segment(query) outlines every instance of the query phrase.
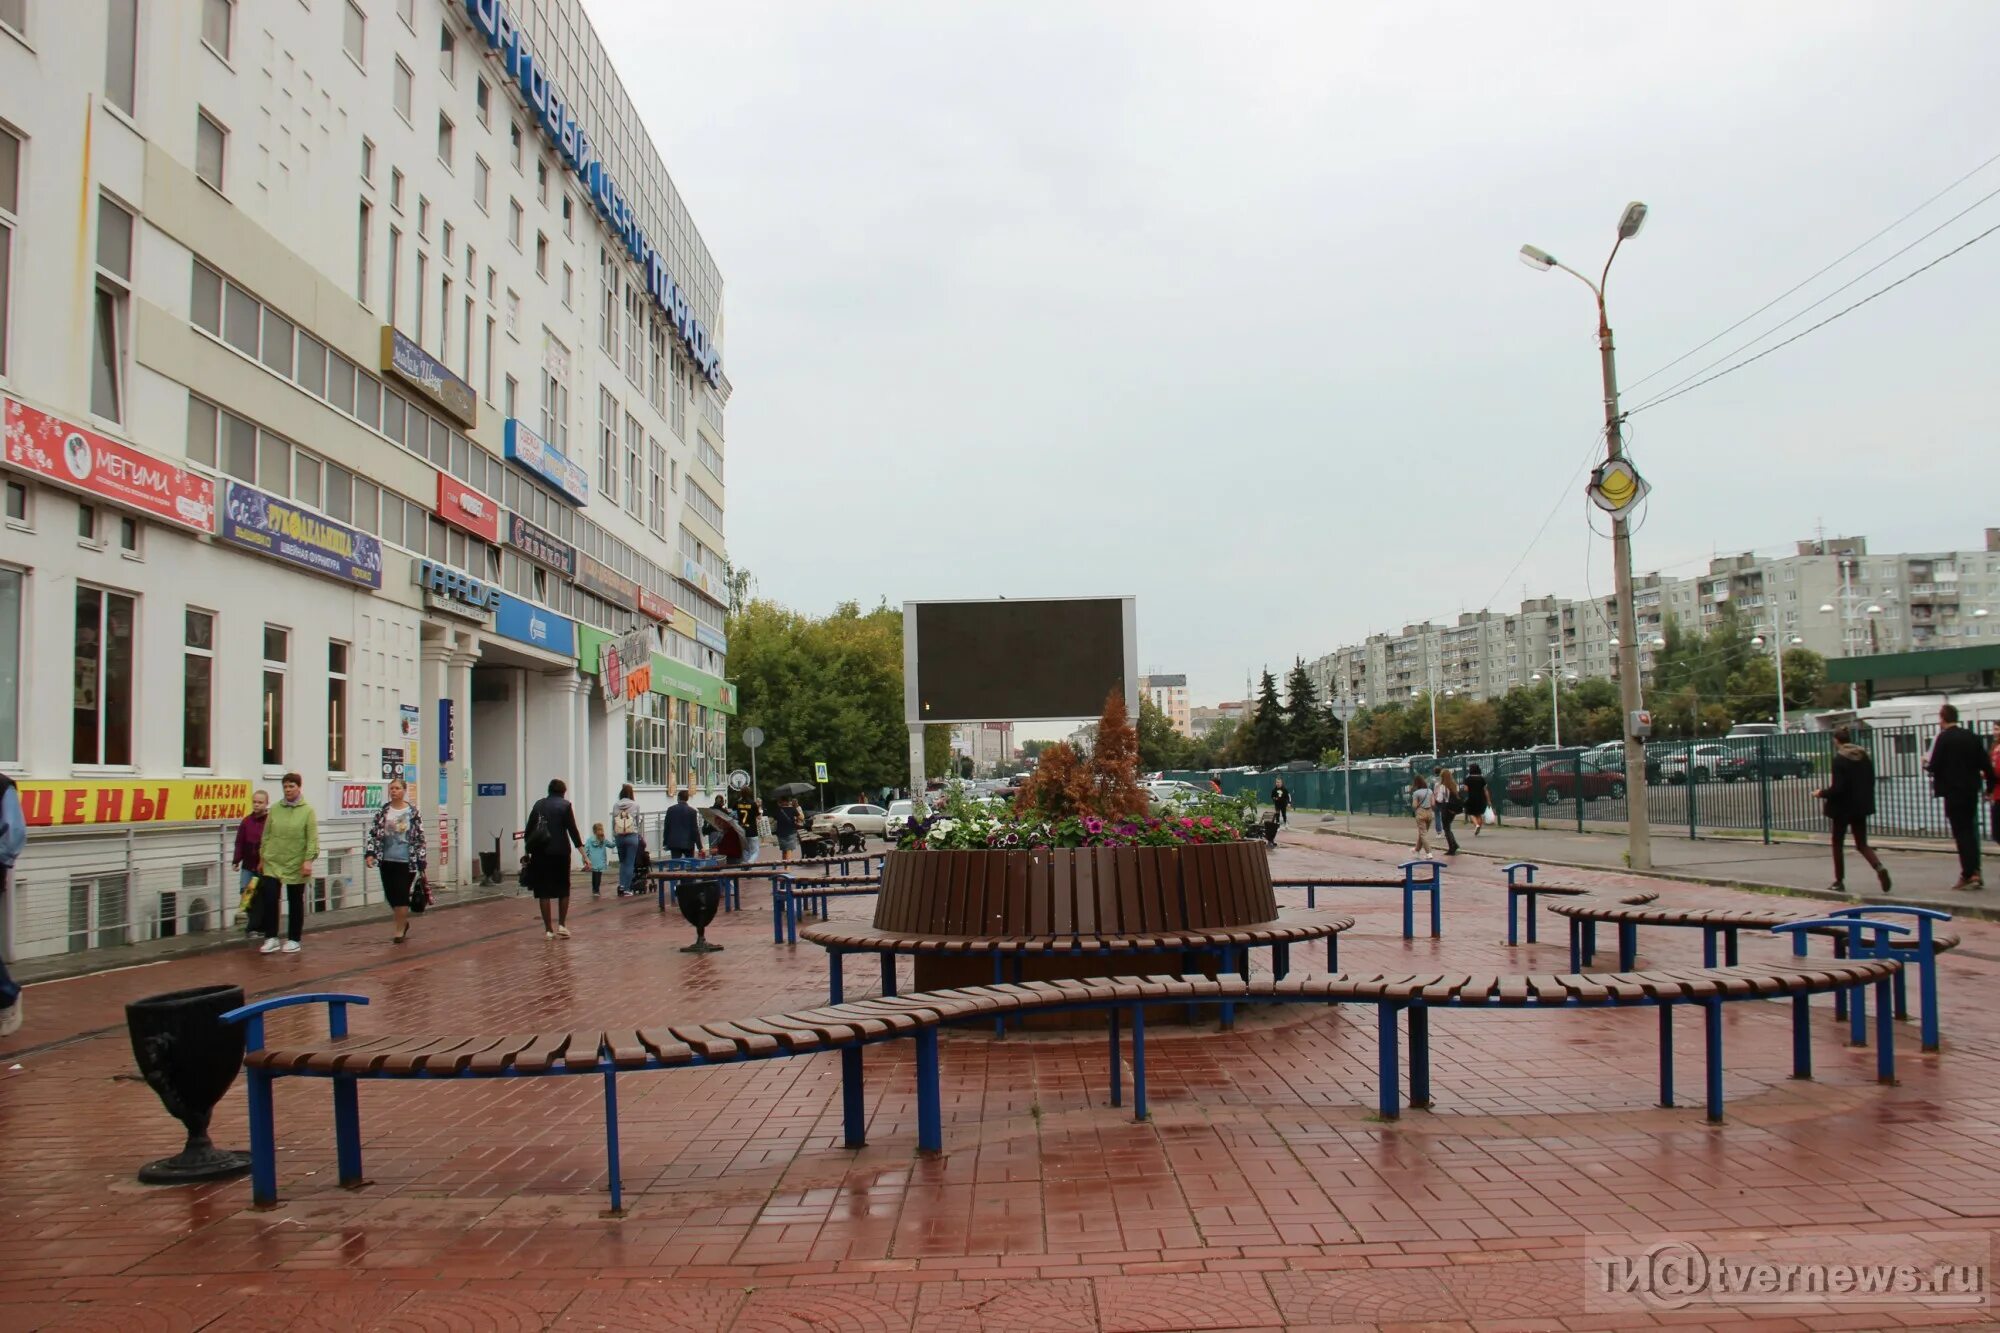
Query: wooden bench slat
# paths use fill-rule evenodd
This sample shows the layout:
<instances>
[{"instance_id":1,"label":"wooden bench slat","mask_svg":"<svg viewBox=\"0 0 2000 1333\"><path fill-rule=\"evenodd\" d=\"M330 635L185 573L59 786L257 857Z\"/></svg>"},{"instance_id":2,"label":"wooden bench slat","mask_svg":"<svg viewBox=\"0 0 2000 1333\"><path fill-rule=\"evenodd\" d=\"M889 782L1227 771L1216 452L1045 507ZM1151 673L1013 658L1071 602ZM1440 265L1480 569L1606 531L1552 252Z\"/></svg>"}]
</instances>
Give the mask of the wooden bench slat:
<instances>
[{"instance_id":1,"label":"wooden bench slat","mask_svg":"<svg viewBox=\"0 0 2000 1333\"><path fill-rule=\"evenodd\" d=\"M692 1061L695 1052L688 1044L662 1029L649 1028L636 1031L636 1038L660 1064L670 1066L686 1065Z\"/></svg>"}]
</instances>

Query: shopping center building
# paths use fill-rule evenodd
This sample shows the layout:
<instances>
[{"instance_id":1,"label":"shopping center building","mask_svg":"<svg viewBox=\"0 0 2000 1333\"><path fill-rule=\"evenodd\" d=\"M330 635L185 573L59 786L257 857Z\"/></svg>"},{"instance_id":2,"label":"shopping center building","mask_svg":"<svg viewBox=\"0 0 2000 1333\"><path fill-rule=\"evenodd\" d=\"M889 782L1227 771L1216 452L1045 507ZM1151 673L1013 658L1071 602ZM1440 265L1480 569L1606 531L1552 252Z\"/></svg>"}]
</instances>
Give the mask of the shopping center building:
<instances>
[{"instance_id":1,"label":"shopping center building","mask_svg":"<svg viewBox=\"0 0 2000 1333\"><path fill-rule=\"evenodd\" d=\"M0 912L10 958L229 928L238 898L229 840L250 793L297 769L321 815L322 854L308 899L321 911L379 896L358 855L363 822L389 775L404 774L431 827L433 877L460 885L515 860L514 834L551 777L568 781L587 832L628 778L653 810L679 785L716 789L734 696L726 674L721 276L579 0L0 0L0 388L6 423L0 562L0 768L22 785L31 838Z\"/></svg>"}]
</instances>

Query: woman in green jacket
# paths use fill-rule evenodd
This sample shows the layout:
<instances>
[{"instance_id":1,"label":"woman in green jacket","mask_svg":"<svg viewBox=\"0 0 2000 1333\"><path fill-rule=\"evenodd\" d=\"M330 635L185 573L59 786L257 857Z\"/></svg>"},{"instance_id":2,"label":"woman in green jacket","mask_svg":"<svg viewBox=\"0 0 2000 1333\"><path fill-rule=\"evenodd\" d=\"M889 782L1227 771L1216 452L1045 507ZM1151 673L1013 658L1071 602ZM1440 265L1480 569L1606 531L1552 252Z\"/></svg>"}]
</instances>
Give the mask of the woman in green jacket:
<instances>
[{"instance_id":1,"label":"woman in green jacket","mask_svg":"<svg viewBox=\"0 0 2000 1333\"><path fill-rule=\"evenodd\" d=\"M300 952L305 906L305 884L312 876L314 862L319 854L316 816L311 806L302 799L302 779L298 773L285 773L282 784L283 799L268 811L260 852L261 864L256 911L256 929L266 937L259 951L266 954L282 951L291 955ZM278 934L280 885L287 900L287 936L281 945Z\"/></svg>"}]
</instances>

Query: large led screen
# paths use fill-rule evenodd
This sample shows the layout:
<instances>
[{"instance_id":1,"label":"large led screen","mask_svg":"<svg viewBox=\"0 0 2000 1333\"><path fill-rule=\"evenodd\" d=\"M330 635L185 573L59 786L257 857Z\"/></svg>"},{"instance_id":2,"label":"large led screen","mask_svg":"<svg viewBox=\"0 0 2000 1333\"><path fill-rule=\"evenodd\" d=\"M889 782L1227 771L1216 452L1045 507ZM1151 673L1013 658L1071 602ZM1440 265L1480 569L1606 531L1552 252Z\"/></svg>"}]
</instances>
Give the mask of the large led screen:
<instances>
[{"instance_id":1,"label":"large led screen","mask_svg":"<svg viewBox=\"0 0 2000 1333\"><path fill-rule=\"evenodd\" d=\"M1086 719L1100 715L1109 692L1116 690L1131 698L1127 674L1136 658L1131 599L1122 598L907 603L905 607L906 667L915 686L905 685L911 721L936 722Z\"/></svg>"}]
</instances>

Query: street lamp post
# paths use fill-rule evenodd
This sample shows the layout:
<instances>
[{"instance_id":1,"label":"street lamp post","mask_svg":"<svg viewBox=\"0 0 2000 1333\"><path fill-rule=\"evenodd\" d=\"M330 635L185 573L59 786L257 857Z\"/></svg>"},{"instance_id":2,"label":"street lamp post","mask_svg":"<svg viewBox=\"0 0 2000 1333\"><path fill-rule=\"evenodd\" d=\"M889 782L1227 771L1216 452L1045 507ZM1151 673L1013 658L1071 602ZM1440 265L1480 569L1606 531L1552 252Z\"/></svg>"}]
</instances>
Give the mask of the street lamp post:
<instances>
[{"instance_id":1,"label":"street lamp post","mask_svg":"<svg viewBox=\"0 0 2000 1333\"><path fill-rule=\"evenodd\" d=\"M1559 701L1559 682L1563 677L1559 664L1559 649L1555 646L1551 646L1551 660L1549 675L1551 690L1553 733L1553 742L1556 748L1561 748ZM1570 672L1566 677L1572 684L1578 680L1576 673ZM1542 677L1540 672L1535 672L1530 679L1539 681Z\"/></svg>"},{"instance_id":2,"label":"street lamp post","mask_svg":"<svg viewBox=\"0 0 2000 1333\"><path fill-rule=\"evenodd\" d=\"M1531 245L1523 246L1520 254L1528 265L1544 271L1559 266L1590 288L1597 302L1599 317L1599 341L1604 401L1607 462L1618 462L1624 455L1613 337L1607 314L1604 289L1610 266L1624 240L1637 236L1648 212L1645 203L1630 202L1621 216L1614 244L1597 283L1560 263L1547 253ZM1628 798L1628 854L1632 870L1651 869L1643 742L1634 735L1634 725L1642 707L1637 670L1620 673L1620 687ZM1618 637L1627 644L1637 644L1629 522L1624 511L1611 515L1615 587L1618 609Z\"/></svg>"},{"instance_id":3,"label":"street lamp post","mask_svg":"<svg viewBox=\"0 0 2000 1333\"><path fill-rule=\"evenodd\" d=\"M1778 725L1781 733L1786 729L1787 719L1784 683L1783 650L1785 645L1775 628L1770 633L1776 667ZM1767 640L1761 632L1751 638L1752 645L1762 648ZM1790 644L1797 645L1803 642L1800 636L1795 635L1790 638Z\"/></svg>"}]
</instances>

